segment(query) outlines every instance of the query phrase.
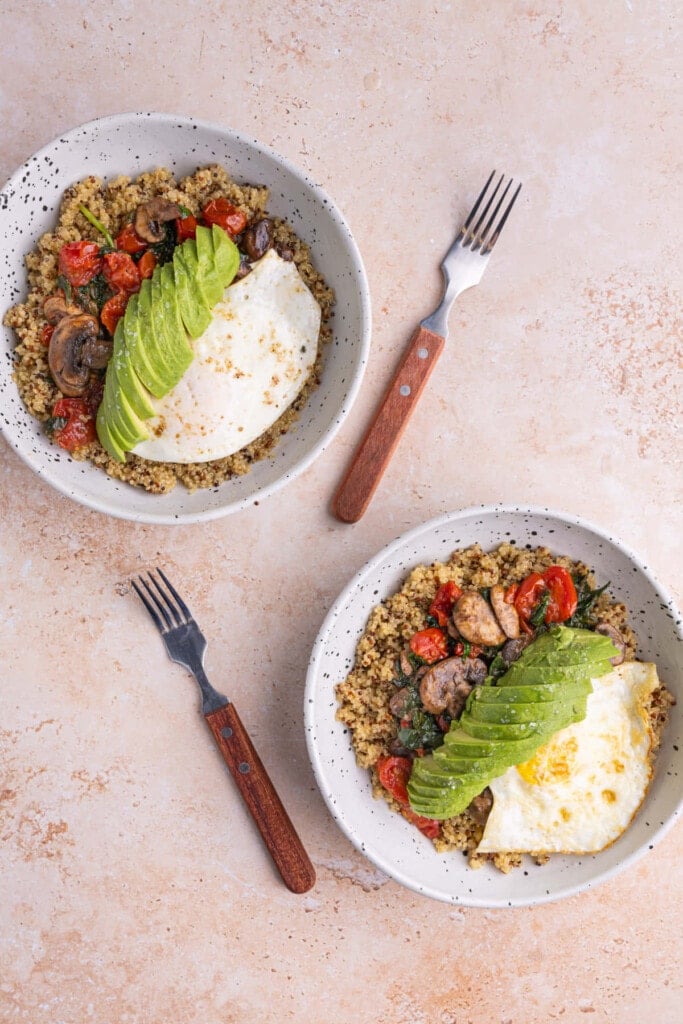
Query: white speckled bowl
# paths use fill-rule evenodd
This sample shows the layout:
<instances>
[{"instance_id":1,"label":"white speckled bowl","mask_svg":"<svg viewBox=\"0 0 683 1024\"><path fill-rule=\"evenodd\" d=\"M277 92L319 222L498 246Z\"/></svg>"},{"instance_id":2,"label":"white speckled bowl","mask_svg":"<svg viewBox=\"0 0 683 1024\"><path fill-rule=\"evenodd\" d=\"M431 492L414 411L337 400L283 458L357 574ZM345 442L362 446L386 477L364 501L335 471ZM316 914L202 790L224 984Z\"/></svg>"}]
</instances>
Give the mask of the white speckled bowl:
<instances>
[{"instance_id":1,"label":"white speckled bowl","mask_svg":"<svg viewBox=\"0 0 683 1024\"><path fill-rule=\"evenodd\" d=\"M356 574L329 611L314 645L308 671L305 699L305 717L308 748L319 787L332 815L354 845L388 876L419 893L451 903L484 907L524 906L554 900L590 888L636 860L662 836L681 811L680 773L683 756L683 637L680 612L648 571L620 542L578 518L535 508L495 506L462 510L432 521L395 540ZM410 570L418 564L447 560L451 552L478 542L489 551L505 540L531 546L546 545L555 553L584 561L594 570L599 583L611 581L610 592L628 605L640 643L638 658L656 662L660 676L678 698L657 759L655 777L644 803L630 827L614 845L595 856L553 856L543 868L530 862L506 876L490 866L471 871L461 853L438 855L430 842L383 801L373 799L368 772L357 767L346 728L336 720L335 684L343 680L353 664L356 645L373 607L399 589Z\"/></svg>"},{"instance_id":2,"label":"white speckled bowl","mask_svg":"<svg viewBox=\"0 0 683 1024\"><path fill-rule=\"evenodd\" d=\"M24 409L12 377L13 332L3 326L1 343L4 357L0 362L0 428L7 441L36 472L59 491L89 507L120 518L153 523L185 523L212 519L240 510L276 491L307 468L333 438L351 407L363 377L369 346L371 321L369 292L362 260L346 222L332 200L303 173L268 147L222 126L173 115L154 113L128 113L100 119L69 131L35 154L12 176L0 194L0 268L0 316L27 293L24 259L42 233L54 227L64 188L90 174L108 179L122 173L132 177L161 165L182 176L203 165L218 162L237 180L270 187L269 213L286 218L302 239L310 245L314 264L337 293L332 342L327 349L321 384L311 397L293 430L283 437L270 458L255 464L250 473L230 480L218 488L189 493L179 485L169 495L155 496L114 480L89 463L73 461L68 454L48 440L40 424Z\"/></svg>"}]
</instances>

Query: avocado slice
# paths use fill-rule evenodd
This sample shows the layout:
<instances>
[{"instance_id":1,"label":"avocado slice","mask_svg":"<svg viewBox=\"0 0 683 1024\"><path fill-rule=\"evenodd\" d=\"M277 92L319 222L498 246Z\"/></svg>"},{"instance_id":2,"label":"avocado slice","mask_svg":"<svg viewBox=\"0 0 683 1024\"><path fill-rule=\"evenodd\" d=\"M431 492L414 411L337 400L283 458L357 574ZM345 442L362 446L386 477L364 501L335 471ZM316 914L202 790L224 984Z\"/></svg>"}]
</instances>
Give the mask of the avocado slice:
<instances>
[{"instance_id":1,"label":"avocado slice","mask_svg":"<svg viewBox=\"0 0 683 1024\"><path fill-rule=\"evenodd\" d=\"M164 294L164 288L162 272L168 266L172 274L172 265L168 264L156 271L151 280L150 295L152 330L156 347L164 364L170 390L179 382L194 358L194 354L186 333L179 318L180 329L176 332L173 322L173 313L170 308L170 298Z\"/></svg>"},{"instance_id":2,"label":"avocado slice","mask_svg":"<svg viewBox=\"0 0 683 1024\"><path fill-rule=\"evenodd\" d=\"M453 723L449 732L444 735L444 744L438 749L439 751L457 747L457 755L463 757L469 757L475 759L485 758L487 759L493 756L494 750L490 743L484 740L480 740L466 734L460 729L453 728L457 723Z\"/></svg>"},{"instance_id":3,"label":"avocado slice","mask_svg":"<svg viewBox=\"0 0 683 1024\"><path fill-rule=\"evenodd\" d=\"M471 721L504 725L509 725L517 723L530 723L545 722L556 716L571 714L573 702L585 702L586 696L585 692L574 699L570 698L550 702L514 703L505 704L500 702L496 703L474 702L470 708Z\"/></svg>"},{"instance_id":4,"label":"avocado slice","mask_svg":"<svg viewBox=\"0 0 683 1024\"><path fill-rule=\"evenodd\" d=\"M162 397L168 390L159 369L155 367L149 357L145 341L142 336L140 318L138 313L139 303L139 294L133 294L129 299L123 319L124 344L128 360L131 364L133 369L146 388L156 397Z\"/></svg>"},{"instance_id":5,"label":"avocado slice","mask_svg":"<svg viewBox=\"0 0 683 1024\"><path fill-rule=\"evenodd\" d=\"M214 253L214 259L218 277L224 290L232 282L239 268L240 262L240 257L238 248L223 229L214 224L211 230L212 241Z\"/></svg>"},{"instance_id":6,"label":"avocado slice","mask_svg":"<svg viewBox=\"0 0 683 1024\"><path fill-rule=\"evenodd\" d=\"M554 686L566 686L581 682L585 683L591 676L591 670L594 666L599 673L602 661L597 662L589 662L584 666L577 665L548 667L542 664L532 664L518 667L518 663L513 664L503 678L504 682L498 685L498 689L505 690L518 685L531 686L537 686L541 689Z\"/></svg>"},{"instance_id":7,"label":"avocado slice","mask_svg":"<svg viewBox=\"0 0 683 1024\"><path fill-rule=\"evenodd\" d=\"M105 388L101 404L107 423L112 433L123 450L128 450L136 444L138 440L133 424L128 422L121 412L122 400L121 392Z\"/></svg>"},{"instance_id":8,"label":"avocado slice","mask_svg":"<svg viewBox=\"0 0 683 1024\"><path fill-rule=\"evenodd\" d=\"M218 274L215 259L212 232L208 227L198 225L195 238L198 266L198 284L209 308L211 309L223 298L224 288Z\"/></svg>"},{"instance_id":9,"label":"avocado slice","mask_svg":"<svg viewBox=\"0 0 683 1024\"><path fill-rule=\"evenodd\" d=\"M516 665L544 665L549 667L582 666L599 663L612 657L618 653L609 637L588 630L561 626L554 626L531 643L523 652Z\"/></svg>"},{"instance_id":10,"label":"avocado slice","mask_svg":"<svg viewBox=\"0 0 683 1024\"><path fill-rule=\"evenodd\" d=\"M473 703L493 704L500 703L512 705L518 703L548 702L558 700L569 699L591 692L591 686L585 682L569 681L535 685L477 686L472 691L468 699L470 710Z\"/></svg>"},{"instance_id":11,"label":"avocado slice","mask_svg":"<svg viewBox=\"0 0 683 1024\"><path fill-rule=\"evenodd\" d=\"M164 389L164 394L168 392L177 382L173 350L165 348L162 337L157 336L156 323L156 318L152 302L153 286L152 279L146 279L141 282L138 298L137 312L140 343L144 349L147 363L154 368L156 374Z\"/></svg>"},{"instance_id":12,"label":"avocado slice","mask_svg":"<svg viewBox=\"0 0 683 1024\"><path fill-rule=\"evenodd\" d=\"M125 349L123 321L119 319L114 336L113 351L107 369L105 383L105 392L111 388L122 391L126 396L131 407L140 419L145 419L154 415L155 411L150 401L149 393L133 369Z\"/></svg>"},{"instance_id":13,"label":"avocado slice","mask_svg":"<svg viewBox=\"0 0 683 1024\"><path fill-rule=\"evenodd\" d=\"M198 286L198 264L196 244L193 239L189 239L174 249L173 266L178 298L178 307L182 320L189 335L194 339L198 338L206 329L211 321L210 309Z\"/></svg>"},{"instance_id":14,"label":"avocado slice","mask_svg":"<svg viewBox=\"0 0 683 1024\"><path fill-rule=\"evenodd\" d=\"M103 401L98 409L96 420L96 427L99 440L108 453L117 461L122 463L125 462L125 449L122 447L120 439L113 433L104 411L104 403Z\"/></svg>"}]
</instances>

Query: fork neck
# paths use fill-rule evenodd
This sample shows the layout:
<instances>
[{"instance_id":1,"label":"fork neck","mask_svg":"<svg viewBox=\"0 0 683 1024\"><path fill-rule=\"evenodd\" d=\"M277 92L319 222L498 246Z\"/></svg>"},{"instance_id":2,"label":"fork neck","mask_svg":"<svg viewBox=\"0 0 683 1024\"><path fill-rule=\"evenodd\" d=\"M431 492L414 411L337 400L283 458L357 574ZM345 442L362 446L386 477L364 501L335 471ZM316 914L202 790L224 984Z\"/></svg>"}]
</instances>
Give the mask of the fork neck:
<instances>
[{"instance_id":1,"label":"fork neck","mask_svg":"<svg viewBox=\"0 0 683 1024\"><path fill-rule=\"evenodd\" d=\"M201 690L202 696L202 713L206 715L223 707L230 703L229 699L215 689L209 681L203 667L197 667L194 673L197 682Z\"/></svg>"}]
</instances>

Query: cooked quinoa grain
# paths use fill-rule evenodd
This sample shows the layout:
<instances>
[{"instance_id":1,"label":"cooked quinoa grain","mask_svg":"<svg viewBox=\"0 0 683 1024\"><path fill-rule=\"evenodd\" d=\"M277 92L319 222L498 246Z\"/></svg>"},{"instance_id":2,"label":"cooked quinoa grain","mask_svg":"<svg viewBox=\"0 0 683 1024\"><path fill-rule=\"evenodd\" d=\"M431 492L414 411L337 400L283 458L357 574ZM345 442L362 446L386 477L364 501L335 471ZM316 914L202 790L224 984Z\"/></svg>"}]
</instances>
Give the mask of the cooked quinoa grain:
<instances>
[{"instance_id":1,"label":"cooked quinoa grain","mask_svg":"<svg viewBox=\"0 0 683 1024\"><path fill-rule=\"evenodd\" d=\"M336 717L349 729L357 763L371 773L373 796L386 800L393 809L400 812L400 806L380 783L376 767L378 759L391 753L390 744L397 738L396 721L389 708L389 700L396 691L395 681L397 660L414 633L424 628L428 608L440 586L452 580L462 589L488 588L499 582L506 586L520 582L533 572L542 572L551 565L559 565L569 570L577 581L584 581L593 590L597 585L587 565L554 554L546 547L527 549L504 543L487 553L478 545L454 552L448 562L417 566L412 570L400 590L385 600L372 611L365 630L357 645L355 663L348 677L335 688L339 706ZM443 822L439 837L432 840L438 853L463 851L471 868L478 868L488 861L505 873L522 864L522 856L514 853L476 854L485 827L469 810ZM592 607L595 621L606 622L617 629L626 642L625 659L635 659L637 638L627 622L628 608L603 592ZM654 737L653 756L667 721L669 709L675 701L663 684L651 695L649 711ZM535 858L540 865L549 859L544 855Z\"/></svg>"},{"instance_id":2,"label":"cooked quinoa grain","mask_svg":"<svg viewBox=\"0 0 683 1024\"><path fill-rule=\"evenodd\" d=\"M18 340L15 350L14 375L21 398L32 415L47 425L56 401L62 397L51 376L47 360L47 349L41 337L47 322L43 312L43 299L57 288L59 252L66 243L82 240L102 242L102 238L78 209L82 203L114 237L130 222L137 206L158 195L180 205L197 217L210 200L223 197L244 213L250 223L266 214L269 193L267 187L233 182L223 167L213 164L177 181L169 169L159 168L133 180L122 175L106 183L92 175L66 189L55 228L41 237L34 251L26 256L28 291L26 301L11 308L4 316L4 324L14 330ZM312 264L310 249L284 220L274 219L274 241L290 251L299 273L320 306L322 314L317 359L298 397L274 424L257 439L232 456L209 462L194 464L158 463L129 453L124 464L114 461L97 440L71 453L74 459L88 460L113 477L156 494L168 493L180 481L189 491L217 486L230 478L248 473L253 463L270 455L280 439L294 424L312 392L320 383L325 347L330 338L335 294Z\"/></svg>"}]
</instances>

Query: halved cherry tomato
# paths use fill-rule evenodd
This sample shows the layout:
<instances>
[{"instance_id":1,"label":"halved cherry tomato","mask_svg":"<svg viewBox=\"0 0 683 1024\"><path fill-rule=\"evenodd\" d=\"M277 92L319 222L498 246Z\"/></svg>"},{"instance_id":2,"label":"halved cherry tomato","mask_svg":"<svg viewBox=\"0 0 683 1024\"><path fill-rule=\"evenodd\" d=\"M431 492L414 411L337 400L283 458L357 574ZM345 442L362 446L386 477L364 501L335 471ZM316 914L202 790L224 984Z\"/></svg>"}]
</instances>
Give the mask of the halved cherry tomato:
<instances>
[{"instance_id":1,"label":"halved cherry tomato","mask_svg":"<svg viewBox=\"0 0 683 1024\"><path fill-rule=\"evenodd\" d=\"M133 292L139 290L141 278L140 272L131 255L124 252L116 251L104 254L102 271L105 279L110 286L118 291Z\"/></svg>"},{"instance_id":2,"label":"halved cherry tomato","mask_svg":"<svg viewBox=\"0 0 683 1024\"><path fill-rule=\"evenodd\" d=\"M440 833L440 823L436 820L424 817L415 813L410 807L407 789L407 785L412 769L412 761L408 758L396 756L386 756L378 760L376 766L381 784L394 798L401 806L401 812L406 819L420 829L421 832L429 838L436 838Z\"/></svg>"},{"instance_id":3,"label":"halved cherry tomato","mask_svg":"<svg viewBox=\"0 0 683 1024\"><path fill-rule=\"evenodd\" d=\"M243 231L247 223L247 216L223 197L209 201L202 211L202 216L207 225L215 224L224 229L232 238Z\"/></svg>"},{"instance_id":4,"label":"halved cherry tomato","mask_svg":"<svg viewBox=\"0 0 683 1024\"><path fill-rule=\"evenodd\" d=\"M83 398L63 398L57 401L53 409L53 417L67 419L65 425L55 430L53 437L57 444L71 452L93 441L96 436L96 430L94 412L89 402Z\"/></svg>"},{"instance_id":5,"label":"halved cherry tomato","mask_svg":"<svg viewBox=\"0 0 683 1024\"><path fill-rule=\"evenodd\" d=\"M528 622L547 588L542 575L538 572L534 572L529 575L520 585L514 601L514 605L520 617L524 622Z\"/></svg>"},{"instance_id":6,"label":"halved cherry tomato","mask_svg":"<svg viewBox=\"0 0 683 1024\"><path fill-rule=\"evenodd\" d=\"M151 250L147 250L140 258L137 264L137 269L141 279L151 278L157 263L155 254Z\"/></svg>"},{"instance_id":7,"label":"halved cherry tomato","mask_svg":"<svg viewBox=\"0 0 683 1024\"><path fill-rule=\"evenodd\" d=\"M509 604L514 604L519 588L519 584L511 584L506 590L504 596L504 601Z\"/></svg>"},{"instance_id":8,"label":"halved cherry tomato","mask_svg":"<svg viewBox=\"0 0 683 1024\"><path fill-rule=\"evenodd\" d=\"M109 333L113 336L118 322L124 313L131 293L123 292L119 292L105 302L100 312L100 321Z\"/></svg>"},{"instance_id":9,"label":"halved cherry tomato","mask_svg":"<svg viewBox=\"0 0 683 1024\"><path fill-rule=\"evenodd\" d=\"M571 617L577 607L577 595L575 585L569 572L561 566L551 566L541 574L536 572L529 575L520 585L514 600L514 605L519 615L522 627L529 633L529 621L542 598L549 591L549 598L544 617L544 623L562 622Z\"/></svg>"},{"instance_id":10,"label":"halved cherry tomato","mask_svg":"<svg viewBox=\"0 0 683 1024\"><path fill-rule=\"evenodd\" d=\"M405 808L401 812L406 819L413 824L428 838L432 839L436 838L440 835L441 825L440 821L422 816L417 814L409 808Z\"/></svg>"},{"instance_id":11,"label":"halved cherry tomato","mask_svg":"<svg viewBox=\"0 0 683 1024\"><path fill-rule=\"evenodd\" d=\"M551 566L543 574L543 578L547 587L550 591L550 599L545 616L545 623L563 622L572 616L576 610L577 604L577 594L574 582L568 570L560 566Z\"/></svg>"},{"instance_id":12,"label":"halved cherry tomato","mask_svg":"<svg viewBox=\"0 0 683 1024\"><path fill-rule=\"evenodd\" d=\"M175 222L177 243L179 244L190 238L195 238L197 225L197 220L192 214L185 217L176 219Z\"/></svg>"},{"instance_id":13,"label":"halved cherry tomato","mask_svg":"<svg viewBox=\"0 0 683 1024\"><path fill-rule=\"evenodd\" d=\"M65 244L61 249L59 255L59 273L63 275L72 286L79 287L86 285L101 271L102 259L100 247L97 243L86 241L79 241Z\"/></svg>"},{"instance_id":14,"label":"halved cherry tomato","mask_svg":"<svg viewBox=\"0 0 683 1024\"><path fill-rule=\"evenodd\" d=\"M55 325L49 324L45 324L41 332L41 342L45 347L49 347L50 341L55 329Z\"/></svg>"},{"instance_id":15,"label":"halved cherry tomato","mask_svg":"<svg viewBox=\"0 0 683 1024\"><path fill-rule=\"evenodd\" d=\"M115 242L117 249L128 253L134 255L144 251L148 247L148 243L137 234L132 223L130 223L122 230L116 238Z\"/></svg>"},{"instance_id":16,"label":"halved cherry tomato","mask_svg":"<svg viewBox=\"0 0 683 1024\"><path fill-rule=\"evenodd\" d=\"M428 614L437 620L440 626L445 626L456 602L462 594L462 591L453 580L448 582L440 586L435 596L428 609Z\"/></svg>"},{"instance_id":17,"label":"halved cherry tomato","mask_svg":"<svg viewBox=\"0 0 683 1024\"><path fill-rule=\"evenodd\" d=\"M429 664L436 662L447 657L448 653L448 641L442 630L436 627L431 627L414 634L408 643L412 652Z\"/></svg>"},{"instance_id":18,"label":"halved cherry tomato","mask_svg":"<svg viewBox=\"0 0 683 1024\"><path fill-rule=\"evenodd\" d=\"M376 763L379 779L382 785L401 805L409 805L407 785L412 769L412 762L409 758L390 755L380 758Z\"/></svg>"}]
</instances>

